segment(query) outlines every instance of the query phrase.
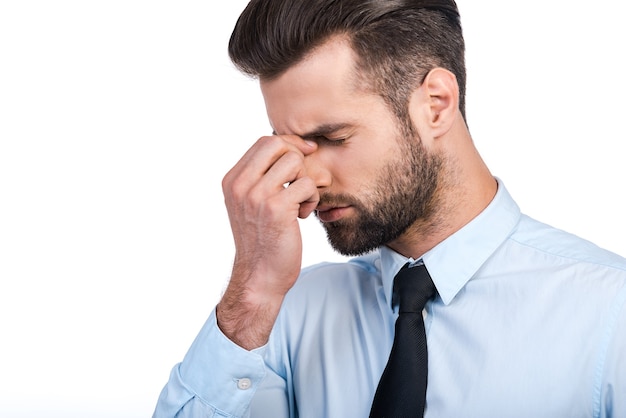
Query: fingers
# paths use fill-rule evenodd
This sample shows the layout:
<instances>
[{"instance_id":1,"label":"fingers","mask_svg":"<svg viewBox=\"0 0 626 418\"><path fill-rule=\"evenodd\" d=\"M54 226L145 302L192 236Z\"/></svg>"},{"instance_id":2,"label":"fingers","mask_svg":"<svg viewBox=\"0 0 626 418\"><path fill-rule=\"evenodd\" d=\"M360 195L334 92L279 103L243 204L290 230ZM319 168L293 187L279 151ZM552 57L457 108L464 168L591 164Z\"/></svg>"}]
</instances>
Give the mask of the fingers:
<instances>
[{"instance_id":1,"label":"fingers","mask_svg":"<svg viewBox=\"0 0 626 418\"><path fill-rule=\"evenodd\" d=\"M320 196L314 181L309 177L302 177L289 185L285 191L286 193L290 193L296 201L300 202L298 210L298 217L303 219L308 217L316 208L320 200Z\"/></svg>"},{"instance_id":2,"label":"fingers","mask_svg":"<svg viewBox=\"0 0 626 418\"><path fill-rule=\"evenodd\" d=\"M231 171L230 177L239 176L246 177L252 183L256 182L282 157L290 151L302 156L308 155L317 149L317 145L315 142L305 141L293 134L288 136L268 136L260 138L244 155ZM292 179L288 179L284 182L292 181Z\"/></svg>"},{"instance_id":3,"label":"fingers","mask_svg":"<svg viewBox=\"0 0 626 418\"><path fill-rule=\"evenodd\" d=\"M284 296L297 280L302 262L302 239L297 217L307 217L316 207L320 198L315 180L307 175L304 159L317 149L317 144L307 142L296 136L272 136L259 139L227 174L222 183L228 212L236 248L236 253L233 271L226 291L218 307L218 323L223 332L233 341L245 348L251 349L266 343Z\"/></svg>"},{"instance_id":4,"label":"fingers","mask_svg":"<svg viewBox=\"0 0 626 418\"><path fill-rule=\"evenodd\" d=\"M299 216L308 216L317 204L319 198L316 186L313 180L307 178L306 170L304 164L304 157L317 150L317 143L306 141L295 135L273 136L260 138L246 153L224 178L223 187L226 197L232 196L236 200L240 200L247 196L255 200L262 200L279 193L284 193L288 202L303 204L303 208L299 212ZM289 185L286 189L285 184Z\"/></svg>"},{"instance_id":5,"label":"fingers","mask_svg":"<svg viewBox=\"0 0 626 418\"><path fill-rule=\"evenodd\" d=\"M317 150L317 143L314 141L305 140L300 137L296 135L282 135L278 136L286 142L293 145L299 149L304 155L308 155Z\"/></svg>"}]
</instances>

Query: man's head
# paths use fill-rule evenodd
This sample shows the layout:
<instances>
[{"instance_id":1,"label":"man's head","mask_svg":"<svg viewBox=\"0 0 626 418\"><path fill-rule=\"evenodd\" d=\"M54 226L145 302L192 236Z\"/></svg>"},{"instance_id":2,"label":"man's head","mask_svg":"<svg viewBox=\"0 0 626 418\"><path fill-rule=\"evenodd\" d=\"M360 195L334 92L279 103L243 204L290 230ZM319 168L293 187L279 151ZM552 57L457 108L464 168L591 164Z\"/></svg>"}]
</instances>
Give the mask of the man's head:
<instances>
[{"instance_id":1,"label":"man's head","mask_svg":"<svg viewBox=\"0 0 626 418\"><path fill-rule=\"evenodd\" d=\"M229 52L232 62L244 73L264 80L272 80L303 59L333 36L340 35L346 36L357 56L357 72L364 86L382 97L401 121L407 121L407 107L411 92L420 85L427 73L436 66L446 68L456 76L459 87L459 108L465 117L465 83L464 44L458 11L454 0L251 0L239 19L230 39Z\"/></svg>"},{"instance_id":2,"label":"man's head","mask_svg":"<svg viewBox=\"0 0 626 418\"><path fill-rule=\"evenodd\" d=\"M314 181L320 195L317 213L334 248L343 254L356 255L386 245L404 254L417 253L443 237L454 222L451 208L463 206L448 203L446 198L459 199L450 186L457 178L450 173L462 173L452 166L465 157L458 154L471 154L467 161L475 160L462 116L462 100L465 75L463 58L464 48L458 14L453 0L436 1L378 0L252 0L241 16L231 37L229 52L233 61L240 70L259 79L271 125L276 135L293 135L318 142L317 150L303 158L307 176Z\"/></svg>"},{"instance_id":3,"label":"man's head","mask_svg":"<svg viewBox=\"0 0 626 418\"><path fill-rule=\"evenodd\" d=\"M301 168L317 187L320 198L316 213L323 223L332 246L342 254L357 255L384 245L392 246L411 229L410 236L430 234L441 205L436 191L446 180L441 174L444 170L442 148L448 141L439 138L446 137L454 121L461 119L458 107L458 88L454 76L449 71L439 68L432 70L413 94L409 106L410 127L401 123L381 95L363 89L354 81L355 54L347 40L342 37L334 37L317 48L305 58L275 78L260 82L270 124L278 136L294 135L317 143L315 151L304 156ZM268 176L283 167L279 159L268 172Z\"/></svg>"}]
</instances>

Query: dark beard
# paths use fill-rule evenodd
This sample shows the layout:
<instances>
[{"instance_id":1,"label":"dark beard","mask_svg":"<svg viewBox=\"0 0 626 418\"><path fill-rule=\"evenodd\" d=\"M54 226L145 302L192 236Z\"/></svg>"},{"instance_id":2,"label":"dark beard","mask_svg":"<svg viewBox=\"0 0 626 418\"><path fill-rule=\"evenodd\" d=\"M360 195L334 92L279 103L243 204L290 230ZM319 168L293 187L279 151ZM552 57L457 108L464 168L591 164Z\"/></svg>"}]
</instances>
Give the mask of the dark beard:
<instances>
[{"instance_id":1,"label":"dark beard","mask_svg":"<svg viewBox=\"0 0 626 418\"><path fill-rule=\"evenodd\" d=\"M323 223L330 244L338 252L347 256L356 256L366 253L397 239L412 225L419 219L426 219L431 216L435 205L434 199L439 179L442 162L439 156L428 153L423 147L420 140L404 138L403 159L388 163L377 178L374 189L369 193L365 201L349 195L321 195L321 203L341 202L352 205L357 215L351 219L342 219L335 222Z\"/></svg>"}]
</instances>

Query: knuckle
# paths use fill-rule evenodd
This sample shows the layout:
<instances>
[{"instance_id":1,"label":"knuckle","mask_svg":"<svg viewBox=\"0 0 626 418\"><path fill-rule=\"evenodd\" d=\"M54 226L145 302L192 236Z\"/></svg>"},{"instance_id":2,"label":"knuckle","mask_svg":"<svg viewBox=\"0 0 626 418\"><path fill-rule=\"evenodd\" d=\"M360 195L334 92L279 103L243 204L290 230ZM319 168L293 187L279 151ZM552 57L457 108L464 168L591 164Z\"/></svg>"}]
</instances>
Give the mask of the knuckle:
<instances>
[{"instance_id":1,"label":"knuckle","mask_svg":"<svg viewBox=\"0 0 626 418\"><path fill-rule=\"evenodd\" d=\"M299 190L303 192L316 190L316 186L315 182L312 178L307 176L303 176L296 181L291 184L294 186Z\"/></svg>"},{"instance_id":2,"label":"knuckle","mask_svg":"<svg viewBox=\"0 0 626 418\"><path fill-rule=\"evenodd\" d=\"M314 189L316 189L316 184L314 180L310 177L308 176L306 176L301 179L304 187Z\"/></svg>"},{"instance_id":3,"label":"knuckle","mask_svg":"<svg viewBox=\"0 0 626 418\"><path fill-rule=\"evenodd\" d=\"M284 145L284 141L280 138L276 136L262 136L257 142L257 144L263 147L279 147Z\"/></svg>"},{"instance_id":4,"label":"knuckle","mask_svg":"<svg viewBox=\"0 0 626 418\"><path fill-rule=\"evenodd\" d=\"M258 187L254 187L245 194L245 198L250 206L255 207L260 207L264 204L262 203L267 200L266 194Z\"/></svg>"},{"instance_id":5,"label":"knuckle","mask_svg":"<svg viewBox=\"0 0 626 418\"><path fill-rule=\"evenodd\" d=\"M245 197L248 187L246 183L242 179L238 178L236 179L229 180L223 183L224 193L231 196L236 200L240 200Z\"/></svg>"},{"instance_id":6,"label":"knuckle","mask_svg":"<svg viewBox=\"0 0 626 418\"><path fill-rule=\"evenodd\" d=\"M221 183L222 189L223 190L225 191L230 188L231 185L233 180L232 179L233 175L232 174L232 170L231 170L224 176Z\"/></svg>"},{"instance_id":7,"label":"knuckle","mask_svg":"<svg viewBox=\"0 0 626 418\"><path fill-rule=\"evenodd\" d=\"M269 213L278 213L283 211L285 206L283 200L277 196L267 199L263 200L263 208Z\"/></svg>"},{"instance_id":8,"label":"knuckle","mask_svg":"<svg viewBox=\"0 0 626 418\"><path fill-rule=\"evenodd\" d=\"M300 153L297 152L293 150L289 150L284 154L283 158L290 164L295 165L302 166L304 162L304 156Z\"/></svg>"}]
</instances>

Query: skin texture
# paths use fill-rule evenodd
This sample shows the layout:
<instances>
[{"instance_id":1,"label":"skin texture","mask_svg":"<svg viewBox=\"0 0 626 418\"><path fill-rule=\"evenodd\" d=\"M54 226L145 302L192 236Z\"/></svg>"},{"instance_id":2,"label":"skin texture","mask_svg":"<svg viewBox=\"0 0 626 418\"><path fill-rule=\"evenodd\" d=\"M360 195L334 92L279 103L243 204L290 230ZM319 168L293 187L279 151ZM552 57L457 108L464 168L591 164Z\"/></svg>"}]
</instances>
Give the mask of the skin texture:
<instances>
[{"instance_id":1,"label":"skin texture","mask_svg":"<svg viewBox=\"0 0 626 418\"><path fill-rule=\"evenodd\" d=\"M276 135L259 139L224 178L223 188L236 248L236 256L230 283L217 308L218 325L227 337L245 349L258 348L266 343L286 292L294 285L300 271L302 256L302 243L297 217L308 217L316 208L318 218L324 223L333 245L347 253L357 253L372 246L385 245L408 257L417 258L466 224L488 205L496 192L497 184L476 151L458 107L458 85L453 74L442 68L433 69L413 92L408 106L412 131L411 136L381 98L355 82L355 58L349 45L342 37L334 37L316 49L303 60L275 79L260 81L270 122ZM348 248L346 243L355 241L359 230L358 224L371 214L381 215L390 197L408 204L411 200L420 208L406 224L389 237L364 237L358 247Z\"/></svg>"}]
</instances>

